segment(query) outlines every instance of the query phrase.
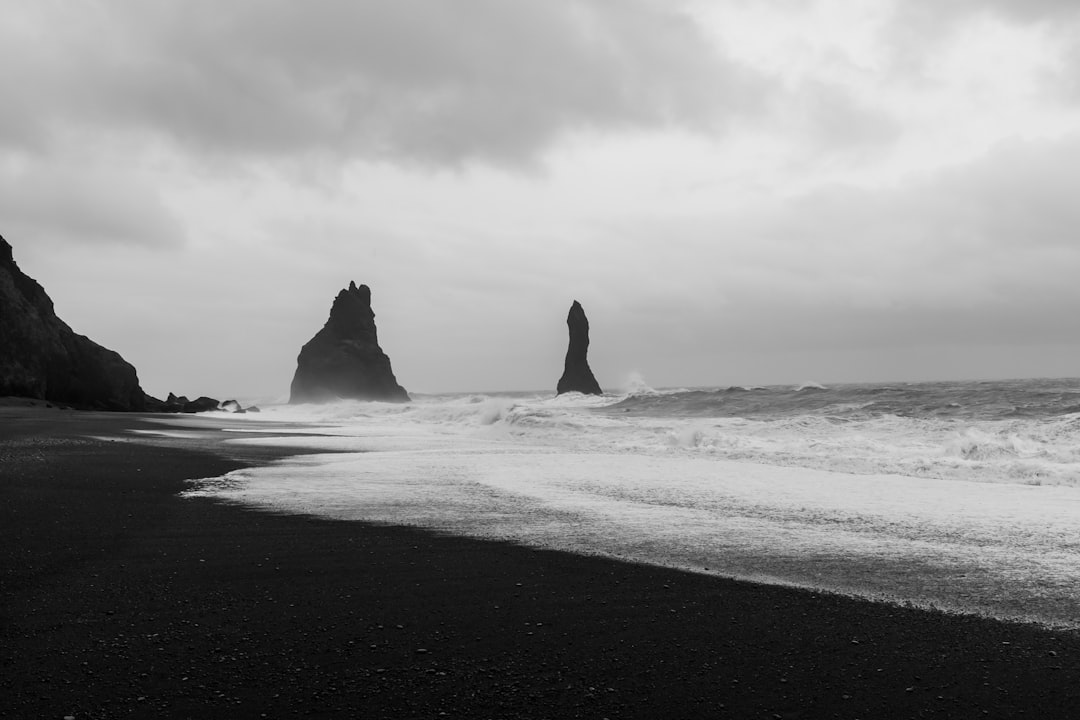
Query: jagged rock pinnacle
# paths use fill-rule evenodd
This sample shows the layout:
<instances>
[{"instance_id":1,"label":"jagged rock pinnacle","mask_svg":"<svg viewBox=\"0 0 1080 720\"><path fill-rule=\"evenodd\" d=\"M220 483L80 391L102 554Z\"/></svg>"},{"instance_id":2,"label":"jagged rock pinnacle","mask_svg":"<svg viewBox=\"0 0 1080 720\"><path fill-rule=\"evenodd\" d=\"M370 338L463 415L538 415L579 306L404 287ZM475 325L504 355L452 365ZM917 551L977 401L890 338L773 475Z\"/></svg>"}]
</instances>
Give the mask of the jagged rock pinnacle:
<instances>
[{"instance_id":1,"label":"jagged rock pinnacle","mask_svg":"<svg viewBox=\"0 0 1080 720\"><path fill-rule=\"evenodd\" d=\"M322 402L343 398L390 401L408 401L408 394L396 381L388 357L378 345L370 287L350 281L348 288L341 291L334 300L328 320L324 326L301 350L291 388L290 403Z\"/></svg>"}]
</instances>

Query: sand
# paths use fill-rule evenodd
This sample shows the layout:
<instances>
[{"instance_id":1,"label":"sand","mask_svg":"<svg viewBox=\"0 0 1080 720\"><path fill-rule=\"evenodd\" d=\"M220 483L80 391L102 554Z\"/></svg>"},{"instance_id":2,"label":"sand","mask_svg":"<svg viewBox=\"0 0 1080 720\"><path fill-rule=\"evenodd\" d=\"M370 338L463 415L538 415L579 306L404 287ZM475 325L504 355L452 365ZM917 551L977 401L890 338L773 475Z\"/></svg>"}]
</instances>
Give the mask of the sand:
<instances>
[{"instance_id":1,"label":"sand","mask_svg":"<svg viewBox=\"0 0 1080 720\"><path fill-rule=\"evenodd\" d=\"M725 580L664 569L397 528L264 513L201 498L180 498L186 479L212 476L274 456L270 450L232 458L211 440L202 448L126 442L131 430L148 426L146 415L85 413L12 405L0 408L0 718L339 718L925 718L1068 717L1080 701L1080 637L1075 633L884 605L821 593Z\"/></svg>"}]
</instances>

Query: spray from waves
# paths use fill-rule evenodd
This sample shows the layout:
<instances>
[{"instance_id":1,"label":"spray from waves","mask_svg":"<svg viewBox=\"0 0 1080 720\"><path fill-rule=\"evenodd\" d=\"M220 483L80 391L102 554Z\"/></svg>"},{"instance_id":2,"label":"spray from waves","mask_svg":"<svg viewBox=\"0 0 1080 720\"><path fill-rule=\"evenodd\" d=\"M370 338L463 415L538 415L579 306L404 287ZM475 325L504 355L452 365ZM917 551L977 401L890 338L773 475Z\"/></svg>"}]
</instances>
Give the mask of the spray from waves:
<instances>
[{"instance_id":1,"label":"spray from waves","mask_svg":"<svg viewBox=\"0 0 1080 720\"><path fill-rule=\"evenodd\" d=\"M315 423L313 424L343 423L376 416L398 414L405 411L407 407L403 404L343 399L332 402L296 404L280 404L263 406L259 414L242 416L245 421L254 422Z\"/></svg>"},{"instance_id":2,"label":"spray from waves","mask_svg":"<svg viewBox=\"0 0 1080 720\"><path fill-rule=\"evenodd\" d=\"M1024 459L1048 457L1049 453L1046 444L1030 436L1023 436L1010 431L1002 433L992 433L980 428L967 427L950 439L945 448L946 455L972 461L992 461L1007 458L1017 458Z\"/></svg>"},{"instance_id":3,"label":"spray from waves","mask_svg":"<svg viewBox=\"0 0 1080 720\"><path fill-rule=\"evenodd\" d=\"M514 401L504 398L493 398L484 399L477 419L481 425L492 425L505 419L508 413L512 411L516 405Z\"/></svg>"},{"instance_id":4,"label":"spray from waves","mask_svg":"<svg viewBox=\"0 0 1080 720\"><path fill-rule=\"evenodd\" d=\"M657 391L646 382L643 375L635 370L626 375L618 385L618 392L623 395L628 397L633 396L645 396L657 394Z\"/></svg>"},{"instance_id":5,"label":"spray from waves","mask_svg":"<svg viewBox=\"0 0 1080 720\"><path fill-rule=\"evenodd\" d=\"M708 441L708 428L697 424L688 424L682 427L674 428L667 434L668 444L674 448L681 448L685 449L698 448Z\"/></svg>"}]
</instances>

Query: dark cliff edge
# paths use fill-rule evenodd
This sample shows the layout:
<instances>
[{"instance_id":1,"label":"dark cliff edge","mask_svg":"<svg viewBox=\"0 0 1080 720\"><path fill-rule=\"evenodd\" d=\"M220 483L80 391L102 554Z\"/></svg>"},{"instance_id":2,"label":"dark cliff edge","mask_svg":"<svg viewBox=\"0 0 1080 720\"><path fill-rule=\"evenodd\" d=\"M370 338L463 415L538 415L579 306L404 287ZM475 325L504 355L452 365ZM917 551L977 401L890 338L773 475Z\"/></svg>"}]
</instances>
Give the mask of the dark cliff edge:
<instances>
[{"instance_id":1,"label":"dark cliff edge","mask_svg":"<svg viewBox=\"0 0 1080 720\"><path fill-rule=\"evenodd\" d=\"M325 402L339 399L352 399L407 402L409 397L405 389L397 383L388 357L379 346L371 301L371 292L368 286L350 282L349 287L338 294L332 306L329 318L323 328L302 348L297 360L297 368L291 385L290 404Z\"/></svg>"},{"instance_id":2,"label":"dark cliff edge","mask_svg":"<svg viewBox=\"0 0 1080 720\"><path fill-rule=\"evenodd\" d=\"M16 396L44 400L79 408L124 411L141 411L146 409L146 397L140 386L135 368L115 352L77 334L55 314L52 301L42 286L22 272L14 261L12 246L0 236L0 396Z\"/></svg>"},{"instance_id":3,"label":"dark cliff edge","mask_svg":"<svg viewBox=\"0 0 1080 720\"><path fill-rule=\"evenodd\" d=\"M557 394L572 392L600 395L602 391L588 364L587 355L589 344L589 323L582 306L575 300L570 309L567 319L569 334L569 342L565 360L564 372L557 385Z\"/></svg>"}]
</instances>

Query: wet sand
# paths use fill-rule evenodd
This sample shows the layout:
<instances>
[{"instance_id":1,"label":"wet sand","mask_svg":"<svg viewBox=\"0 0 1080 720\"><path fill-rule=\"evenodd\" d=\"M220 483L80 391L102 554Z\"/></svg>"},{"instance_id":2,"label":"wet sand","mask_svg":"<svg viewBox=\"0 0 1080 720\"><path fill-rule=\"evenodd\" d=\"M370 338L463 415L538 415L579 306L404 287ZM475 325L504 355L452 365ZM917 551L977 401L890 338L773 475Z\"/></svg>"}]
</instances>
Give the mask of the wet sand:
<instances>
[{"instance_id":1,"label":"wet sand","mask_svg":"<svg viewBox=\"0 0 1080 720\"><path fill-rule=\"evenodd\" d=\"M203 498L179 498L187 479L215 476L248 463L272 460L273 451L246 449L237 457L160 439L160 445L91 439L130 436L131 429L161 428L143 416L0 407L0 718L258 718L262 717L465 718L965 718L1070 717L1080 699L1080 637L1075 633L884 605L808 591L738 582L658 568L398 528L257 512Z\"/></svg>"}]
</instances>

